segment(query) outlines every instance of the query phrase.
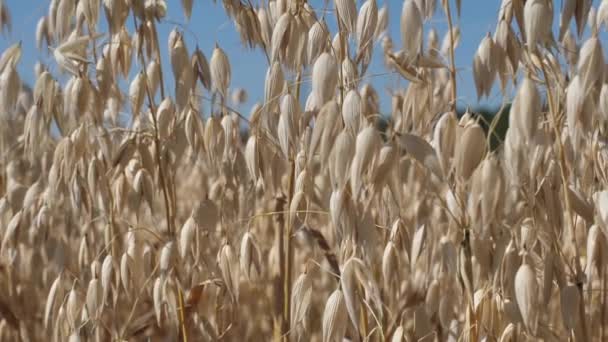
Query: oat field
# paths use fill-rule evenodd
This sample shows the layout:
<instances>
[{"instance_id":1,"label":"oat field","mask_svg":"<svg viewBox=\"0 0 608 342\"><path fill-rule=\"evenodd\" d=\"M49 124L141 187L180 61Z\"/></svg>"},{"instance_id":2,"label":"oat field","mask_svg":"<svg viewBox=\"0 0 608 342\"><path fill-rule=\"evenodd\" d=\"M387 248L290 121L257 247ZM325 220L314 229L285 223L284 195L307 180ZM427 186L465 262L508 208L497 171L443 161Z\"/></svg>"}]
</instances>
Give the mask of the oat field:
<instances>
[{"instance_id":1,"label":"oat field","mask_svg":"<svg viewBox=\"0 0 608 342\"><path fill-rule=\"evenodd\" d=\"M400 13L400 21L390 23L385 1L325 0L222 0L214 5L226 12L243 45L266 58L266 78L257 80L264 99L244 113L238 107L248 99L247 89L234 88L231 61L220 40L210 52L187 44L183 25L163 37L157 28L168 15L168 0L49 0L32 36L7 48L0 54L0 341L600 341L608 341L606 297L608 274L608 73L604 52L608 25L608 0L496 0L497 15L493 30L481 40L468 68L455 65L455 51L466 38L458 28L463 0L396 0L389 8ZM510 128L496 149L488 148L500 116L482 124L474 113L457 114L460 73L472 72L480 99L502 91ZM373 56L379 56L386 73L403 79L402 87L384 95L367 80ZM35 45L52 63L24 66L36 70L31 85L20 76L24 45ZM14 21L9 0L0 0L0 28L8 35ZM192 0L179 2L187 18L203 20ZM447 21L445 33L434 29L432 17Z\"/></svg>"}]
</instances>

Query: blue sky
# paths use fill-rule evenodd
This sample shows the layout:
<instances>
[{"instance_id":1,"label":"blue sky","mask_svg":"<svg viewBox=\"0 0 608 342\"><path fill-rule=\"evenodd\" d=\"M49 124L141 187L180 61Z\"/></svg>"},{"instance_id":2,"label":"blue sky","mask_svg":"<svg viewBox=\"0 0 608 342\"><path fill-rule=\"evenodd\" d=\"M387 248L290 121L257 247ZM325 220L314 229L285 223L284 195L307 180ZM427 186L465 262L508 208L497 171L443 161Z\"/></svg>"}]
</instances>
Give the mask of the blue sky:
<instances>
[{"instance_id":1,"label":"blue sky","mask_svg":"<svg viewBox=\"0 0 608 342\"><path fill-rule=\"evenodd\" d=\"M208 58L216 42L227 52L232 66L232 78L231 87L240 87L246 89L249 95L248 100L240 109L244 113L248 113L252 104L262 99L265 73L267 65L266 59L260 50L251 50L243 46L232 22L226 17L221 1L201 0L195 2L191 20L187 22L182 10L180 0L168 0L168 15L160 25L161 48L165 48L169 31L175 27L175 23L182 23L190 54L198 44ZM496 86L490 98L478 102L473 81L471 67L474 54L480 41L487 33L494 31L500 0L462 0L462 17L455 19L455 24L461 28L462 39L456 53L456 63L458 70L458 94L460 106L498 105L502 98ZM19 66L20 75L25 82L32 84L34 80L33 65L39 60L53 66L47 53L38 51L35 46L35 30L38 19L48 12L48 1L36 0L5 0L12 17L12 33L0 37L0 51L21 40L23 44L23 56ZM379 7L385 4L389 7L389 30L396 48L400 46L399 21L403 0L378 0ZM390 109L390 99L387 94L387 89L397 84L406 84L397 77L384 75L368 79L379 93L383 111ZM447 29L447 22L438 1L436 16L425 23L425 30L435 28L439 34L440 42ZM386 71L382 62L380 45L378 46L371 65L368 74L378 74ZM323 8L323 1L309 1L315 9ZM167 72L170 70L166 50L163 63ZM100 22L105 22L105 17L102 10ZM555 1L557 11L562 1ZM332 17L329 24L331 29L333 21ZM593 2L597 7L598 1ZM359 7L362 0L358 0Z\"/></svg>"}]
</instances>

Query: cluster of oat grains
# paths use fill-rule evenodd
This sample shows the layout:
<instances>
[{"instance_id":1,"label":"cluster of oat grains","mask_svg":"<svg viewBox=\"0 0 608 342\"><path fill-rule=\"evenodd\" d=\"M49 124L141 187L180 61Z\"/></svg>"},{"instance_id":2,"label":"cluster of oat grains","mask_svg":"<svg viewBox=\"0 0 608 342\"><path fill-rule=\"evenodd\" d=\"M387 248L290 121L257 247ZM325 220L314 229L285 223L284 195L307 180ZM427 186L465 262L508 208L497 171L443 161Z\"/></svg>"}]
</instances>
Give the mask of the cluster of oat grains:
<instances>
[{"instance_id":1,"label":"cluster of oat grains","mask_svg":"<svg viewBox=\"0 0 608 342\"><path fill-rule=\"evenodd\" d=\"M496 83L510 107L508 132L497 149L489 148L499 117L486 124L470 113L456 117L458 78L454 52L460 41L461 0L403 0L397 41L388 31L389 9L376 1L334 0L314 6L305 0L225 0L221 3L244 45L267 58L262 100L246 116L235 110L248 100L247 90L234 87L231 60L219 41L211 52L189 46L184 32L177 28L166 37L159 36L159 25L166 24L166 0L52 0L36 28L36 47L49 53L53 65L36 64L33 88L26 87L18 71L24 42L12 45L0 55L0 281L0 341L206 341L229 340L333 341L600 341L607 338L606 323L608 208L608 75L601 37L608 27L608 1L574 0L502 0L494 32L482 37L471 67L478 97L490 97ZM386 128L381 130L380 96L366 80L376 47L387 71L404 79L405 86L392 92ZM10 31L12 20L4 0L0 2L0 29ZM201 16L192 0L180 1L186 18ZM449 27L441 40L430 19L444 17Z\"/></svg>"}]
</instances>

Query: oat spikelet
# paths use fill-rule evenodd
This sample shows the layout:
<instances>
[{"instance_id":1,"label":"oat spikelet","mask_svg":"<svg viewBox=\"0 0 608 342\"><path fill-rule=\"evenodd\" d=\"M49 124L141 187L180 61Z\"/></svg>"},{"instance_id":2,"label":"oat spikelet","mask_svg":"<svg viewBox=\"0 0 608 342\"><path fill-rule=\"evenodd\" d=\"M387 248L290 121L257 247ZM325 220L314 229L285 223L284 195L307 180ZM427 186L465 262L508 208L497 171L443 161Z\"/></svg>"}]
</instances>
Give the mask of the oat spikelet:
<instances>
[{"instance_id":1,"label":"oat spikelet","mask_svg":"<svg viewBox=\"0 0 608 342\"><path fill-rule=\"evenodd\" d=\"M240 252L240 258L239 258L241 270L247 279L251 281L257 279L261 273L260 253L253 235L249 232L245 232L241 241Z\"/></svg>"},{"instance_id":2,"label":"oat spikelet","mask_svg":"<svg viewBox=\"0 0 608 342\"><path fill-rule=\"evenodd\" d=\"M536 274L530 263L529 256L524 254L522 264L515 275L514 284L516 301L520 311L524 323L527 329L534 335L536 335L538 324L539 297L538 284L536 278Z\"/></svg>"},{"instance_id":3,"label":"oat spikelet","mask_svg":"<svg viewBox=\"0 0 608 342\"><path fill-rule=\"evenodd\" d=\"M405 54L410 62L419 55L422 45L423 25L421 12L414 0L404 0L401 16L401 21L400 25L401 29L401 37Z\"/></svg>"},{"instance_id":4,"label":"oat spikelet","mask_svg":"<svg viewBox=\"0 0 608 342\"><path fill-rule=\"evenodd\" d=\"M312 74L312 90L318 100L319 105L323 105L333 97L338 79L338 66L335 58L325 51L318 57L314 64Z\"/></svg>"},{"instance_id":5,"label":"oat spikelet","mask_svg":"<svg viewBox=\"0 0 608 342\"><path fill-rule=\"evenodd\" d=\"M213 51L210 62L210 71L213 91L219 93L224 99L227 95L227 90L230 84L231 78L231 69L229 61L227 56L223 50L217 45L216 45Z\"/></svg>"},{"instance_id":6,"label":"oat spikelet","mask_svg":"<svg viewBox=\"0 0 608 342\"><path fill-rule=\"evenodd\" d=\"M336 289L330 296L327 301L325 307L322 320L323 342L334 342L341 341L344 337L348 323L348 315L343 294L340 289Z\"/></svg>"},{"instance_id":7,"label":"oat spikelet","mask_svg":"<svg viewBox=\"0 0 608 342\"><path fill-rule=\"evenodd\" d=\"M525 2L524 13L524 22L526 42L529 52L532 53L536 51L538 45L544 46L550 42L553 39L551 31L551 27L553 19L553 10L548 0L533 0Z\"/></svg>"},{"instance_id":8,"label":"oat spikelet","mask_svg":"<svg viewBox=\"0 0 608 342\"><path fill-rule=\"evenodd\" d=\"M354 33L356 28L357 14L355 1L349 0L334 0L337 19L340 20L345 29L348 34Z\"/></svg>"},{"instance_id":9,"label":"oat spikelet","mask_svg":"<svg viewBox=\"0 0 608 342\"><path fill-rule=\"evenodd\" d=\"M518 90L510 111L509 122L511 129L515 130L517 136L527 142L531 142L537 132L539 120L537 116L541 111L540 95L533 81L530 77L525 77Z\"/></svg>"}]
</instances>

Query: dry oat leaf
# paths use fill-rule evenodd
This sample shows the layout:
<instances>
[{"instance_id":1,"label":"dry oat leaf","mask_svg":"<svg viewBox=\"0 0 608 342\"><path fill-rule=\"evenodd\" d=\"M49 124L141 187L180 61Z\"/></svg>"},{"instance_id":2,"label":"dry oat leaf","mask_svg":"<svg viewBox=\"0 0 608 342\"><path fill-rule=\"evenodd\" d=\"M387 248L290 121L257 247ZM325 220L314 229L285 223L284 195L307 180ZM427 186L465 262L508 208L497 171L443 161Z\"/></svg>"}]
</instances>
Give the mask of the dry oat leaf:
<instances>
[{"instance_id":1,"label":"dry oat leaf","mask_svg":"<svg viewBox=\"0 0 608 342\"><path fill-rule=\"evenodd\" d=\"M586 250L587 254L585 272L588 280L591 280L592 273L594 264L598 266L603 254L602 255L602 251L606 244L606 238L604 234L598 225L594 224L590 228L587 234L587 239Z\"/></svg>"},{"instance_id":2,"label":"dry oat leaf","mask_svg":"<svg viewBox=\"0 0 608 342\"><path fill-rule=\"evenodd\" d=\"M381 266L384 283L386 288L390 288L390 286L397 283L400 275L399 268L399 256L397 250L393 241L389 241L384 249Z\"/></svg>"},{"instance_id":3,"label":"dry oat leaf","mask_svg":"<svg viewBox=\"0 0 608 342\"><path fill-rule=\"evenodd\" d=\"M397 72L406 79L414 83L422 82L421 76L417 70L413 65L409 64L401 64L400 60L403 58L399 58L404 55L398 56L391 53L388 53L387 56L393 67L397 69Z\"/></svg>"},{"instance_id":4,"label":"dry oat leaf","mask_svg":"<svg viewBox=\"0 0 608 342\"><path fill-rule=\"evenodd\" d=\"M192 13L193 4L193 0L182 0L182 7L184 12L184 16L185 16L187 20L190 20Z\"/></svg>"},{"instance_id":5,"label":"dry oat leaf","mask_svg":"<svg viewBox=\"0 0 608 342\"><path fill-rule=\"evenodd\" d=\"M513 323L509 323L504 329L500 337L499 342L507 342L511 341L514 337L516 333L516 327Z\"/></svg>"},{"instance_id":6,"label":"dry oat leaf","mask_svg":"<svg viewBox=\"0 0 608 342\"><path fill-rule=\"evenodd\" d=\"M67 40L52 50L54 59L60 67L75 76L79 75L80 66L84 64L90 63L82 53L91 40L94 43L96 39L102 37L102 34L98 34L93 36L82 36L69 40Z\"/></svg>"},{"instance_id":7,"label":"dry oat leaf","mask_svg":"<svg viewBox=\"0 0 608 342\"><path fill-rule=\"evenodd\" d=\"M432 146L425 140L415 135L406 133L401 135L399 142L402 147L406 150L406 152L423 165L436 176L441 179L444 177L439 160Z\"/></svg>"},{"instance_id":8,"label":"dry oat leaf","mask_svg":"<svg viewBox=\"0 0 608 342\"><path fill-rule=\"evenodd\" d=\"M425 225L420 225L416 230L412 238L410 261L410 266L411 264L412 269L415 269L418 258L421 254L423 249L425 248L426 242L427 230Z\"/></svg>"},{"instance_id":9,"label":"dry oat leaf","mask_svg":"<svg viewBox=\"0 0 608 342\"><path fill-rule=\"evenodd\" d=\"M577 286L573 284L569 284L561 289L560 294L561 311L564 324L567 330L571 331L576 328L580 316L579 311L580 299L581 301L579 290Z\"/></svg>"},{"instance_id":10,"label":"dry oat leaf","mask_svg":"<svg viewBox=\"0 0 608 342\"><path fill-rule=\"evenodd\" d=\"M586 200L583 195L580 191L569 186L567 189L568 190L567 194L573 210L587 222L592 223L593 221L593 216L594 210L593 205Z\"/></svg>"},{"instance_id":11,"label":"dry oat leaf","mask_svg":"<svg viewBox=\"0 0 608 342\"><path fill-rule=\"evenodd\" d=\"M596 15L596 20L598 28L598 32L602 25L606 26L605 29L608 29L608 1L604 0L602 0L602 1L599 6Z\"/></svg>"},{"instance_id":12,"label":"dry oat leaf","mask_svg":"<svg viewBox=\"0 0 608 342\"><path fill-rule=\"evenodd\" d=\"M9 32L10 33L12 29L12 21L10 13L4 1L0 1L0 30L5 31L5 30Z\"/></svg>"}]
</instances>

